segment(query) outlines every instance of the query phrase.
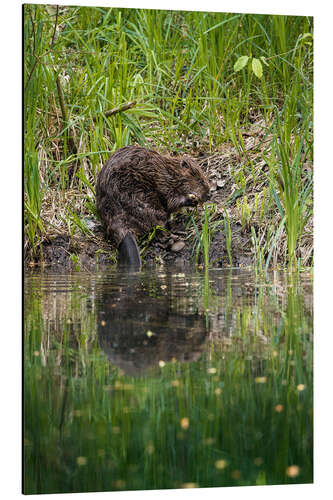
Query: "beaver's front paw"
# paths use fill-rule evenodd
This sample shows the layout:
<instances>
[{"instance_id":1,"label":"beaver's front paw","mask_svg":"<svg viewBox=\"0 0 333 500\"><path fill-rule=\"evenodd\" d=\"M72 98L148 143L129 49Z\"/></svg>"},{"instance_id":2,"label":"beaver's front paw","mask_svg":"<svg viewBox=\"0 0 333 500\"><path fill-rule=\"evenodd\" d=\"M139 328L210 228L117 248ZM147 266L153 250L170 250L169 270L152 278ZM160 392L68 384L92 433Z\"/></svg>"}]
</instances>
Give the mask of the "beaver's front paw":
<instances>
[{"instance_id":1,"label":"beaver's front paw","mask_svg":"<svg viewBox=\"0 0 333 500\"><path fill-rule=\"evenodd\" d=\"M191 193L186 196L184 206L188 206L192 207L196 206L199 202L199 201L198 197L194 194Z\"/></svg>"}]
</instances>

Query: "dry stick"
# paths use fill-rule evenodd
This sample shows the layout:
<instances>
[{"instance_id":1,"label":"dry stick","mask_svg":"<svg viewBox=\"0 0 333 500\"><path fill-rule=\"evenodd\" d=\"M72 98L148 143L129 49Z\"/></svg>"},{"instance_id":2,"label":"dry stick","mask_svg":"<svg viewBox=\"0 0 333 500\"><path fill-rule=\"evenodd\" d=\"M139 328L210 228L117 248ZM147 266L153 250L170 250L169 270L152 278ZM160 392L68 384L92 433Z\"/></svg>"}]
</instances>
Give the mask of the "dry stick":
<instances>
[{"instance_id":1,"label":"dry stick","mask_svg":"<svg viewBox=\"0 0 333 500\"><path fill-rule=\"evenodd\" d=\"M134 107L137 103L137 101L133 101L128 103L112 109L105 112L103 116L108 117L120 112L125 111ZM95 115L93 118L94 123L95 121L96 123L97 118Z\"/></svg>"},{"instance_id":2,"label":"dry stick","mask_svg":"<svg viewBox=\"0 0 333 500\"><path fill-rule=\"evenodd\" d=\"M57 25L58 21L59 5L57 5L56 8L56 17L55 22L54 29L50 44L50 49L51 49L54 43L56 32Z\"/></svg>"}]
</instances>

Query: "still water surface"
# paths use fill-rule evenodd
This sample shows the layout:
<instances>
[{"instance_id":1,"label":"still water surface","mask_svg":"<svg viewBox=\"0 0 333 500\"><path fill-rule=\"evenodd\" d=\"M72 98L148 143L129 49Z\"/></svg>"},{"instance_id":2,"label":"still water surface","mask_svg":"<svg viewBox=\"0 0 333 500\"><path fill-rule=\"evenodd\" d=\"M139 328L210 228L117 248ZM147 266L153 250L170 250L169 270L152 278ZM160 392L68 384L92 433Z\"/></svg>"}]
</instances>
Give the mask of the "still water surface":
<instances>
[{"instance_id":1,"label":"still water surface","mask_svg":"<svg viewBox=\"0 0 333 500\"><path fill-rule=\"evenodd\" d=\"M24 481L25 493L49 493L299 483L312 483L312 278L307 272L297 276L274 273L262 280L251 270L212 270L207 273L152 270L133 274L123 274L111 271L93 274L27 274L25 285L24 382Z\"/></svg>"}]
</instances>

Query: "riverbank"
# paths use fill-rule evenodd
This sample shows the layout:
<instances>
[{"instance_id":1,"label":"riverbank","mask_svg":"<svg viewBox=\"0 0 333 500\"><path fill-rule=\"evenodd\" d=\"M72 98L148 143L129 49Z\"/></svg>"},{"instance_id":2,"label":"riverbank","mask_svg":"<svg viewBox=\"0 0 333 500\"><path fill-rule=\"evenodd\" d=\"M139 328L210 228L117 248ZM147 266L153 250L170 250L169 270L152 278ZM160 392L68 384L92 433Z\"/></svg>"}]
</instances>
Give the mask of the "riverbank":
<instances>
[{"instance_id":1,"label":"riverbank","mask_svg":"<svg viewBox=\"0 0 333 500\"><path fill-rule=\"evenodd\" d=\"M250 267L258 265L261 260L265 263L270 255L269 267L283 266L287 252L287 236L285 228L281 228L281 215L278 206L271 195L269 181L269 166L265 160L271 153L272 139L263 120L259 120L242 132L245 153L239 153L231 143L226 143L213 154L193 152L189 153L197 159L210 182L211 192L207 205L209 216L210 240L210 262L213 267ZM92 270L102 266L116 264L116 250L107 240L101 224L96 214L92 213L91 208L96 202L92 193L89 199L89 211L87 207L87 193L73 189L63 193L58 190L48 190L43 199L41 209L41 218L45 231L37 253L33 255L28 239L25 244L25 264L29 267L42 267L56 270L85 269ZM160 228L140 241L143 263L149 265L153 263L160 264L185 265L202 264L199 241L204 215L204 208L186 209L173 215L167 228ZM297 256L305 266L311 266L313 257L313 219L311 215L306 225L297 250ZM304 183L312 174L312 164L304 161L303 168ZM237 180L250 161L253 172L248 169L247 176L242 180L244 189Z\"/></svg>"}]
</instances>

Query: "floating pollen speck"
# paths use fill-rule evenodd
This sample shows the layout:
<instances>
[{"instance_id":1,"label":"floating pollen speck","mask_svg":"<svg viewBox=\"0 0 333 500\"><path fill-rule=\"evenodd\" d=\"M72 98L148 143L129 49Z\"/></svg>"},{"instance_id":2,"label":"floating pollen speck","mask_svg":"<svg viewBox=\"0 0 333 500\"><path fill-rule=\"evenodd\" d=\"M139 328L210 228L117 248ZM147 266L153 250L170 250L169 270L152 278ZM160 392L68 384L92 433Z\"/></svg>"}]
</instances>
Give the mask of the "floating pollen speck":
<instances>
[{"instance_id":1,"label":"floating pollen speck","mask_svg":"<svg viewBox=\"0 0 333 500\"><path fill-rule=\"evenodd\" d=\"M152 454L154 453L155 449L153 444L152 443L148 443L146 447L146 452L151 455Z\"/></svg>"},{"instance_id":2,"label":"floating pollen speck","mask_svg":"<svg viewBox=\"0 0 333 500\"><path fill-rule=\"evenodd\" d=\"M279 413L281 413L283 410L283 405L279 404L278 403L275 407L275 411Z\"/></svg>"},{"instance_id":3,"label":"floating pollen speck","mask_svg":"<svg viewBox=\"0 0 333 500\"><path fill-rule=\"evenodd\" d=\"M286 475L289 477L293 478L298 476L300 471L300 470L299 466L295 465L290 465L286 470Z\"/></svg>"},{"instance_id":4,"label":"floating pollen speck","mask_svg":"<svg viewBox=\"0 0 333 500\"><path fill-rule=\"evenodd\" d=\"M228 464L226 460L220 459L215 462L215 466L216 468L221 470L225 468Z\"/></svg>"},{"instance_id":5,"label":"floating pollen speck","mask_svg":"<svg viewBox=\"0 0 333 500\"><path fill-rule=\"evenodd\" d=\"M36 357L38 357L40 354L40 352L38 351L34 351L33 355Z\"/></svg>"},{"instance_id":6,"label":"floating pollen speck","mask_svg":"<svg viewBox=\"0 0 333 500\"><path fill-rule=\"evenodd\" d=\"M181 486L181 488L197 488L198 486L198 484L193 482L189 482L187 483L183 483Z\"/></svg>"},{"instance_id":7,"label":"floating pollen speck","mask_svg":"<svg viewBox=\"0 0 333 500\"><path fill-rule=\"evenodd\" d=\"M122 489L125 488L126 484L125 480L119 479L114 482L114 486L118 489Z\"/></svg>"},{"instance_id":8,"label":"floating pollen speck","mask_svg":"<svg viewBox=\"0 0 333 500\"><path fill-rule=\"evenodd\" d=\"M101 326L105 326L106 324L107 323L103 320L100 322Z\"/></svg>"},{"instance_id":9,"label":"floating pollen speck","mask_svg":"<svg viewBox=\"0 0 333 500\"><path fill-rule=\"evenodd\" d=\"M255 378L255 382L258 383L262 384L266 383L267 379L268 378L264 376L262 377L257 377Z\"/></svg>"},{"instance_id":10,"label":"floating pollen speck","mask_svg":"<svg viewBox=\"0 0 333 500\"><path fill-rule=\"evenodd\" d=\"M186 417L185 417L181 419L180 424L183 429L188 429L189 425L189 419Z\"/></svg>"},{"instance_id":11,"label":"floating pollen speck","mask_svg":"<svg viewBox=\"0 0 333 500\"><path fill-rule=\"evenodd\" d=\"M180 385L180 381L176 379L176 380L171 381L171 386L176 387L178 387Z\"/></svg>"},{"instance_id":12,"label":"floating pollen speck","mask_svg":"<svg viewBox=\"0 0 333 500\"><path fill-rule=\"evenodd\" d=\"M215 367L210 367L212 368L208 368L207 371L209 374L215 374L217 371Z\"/></svg>"},{"instance_id":13,"label":"floating pollen speck","mask_svg":"<svg viewBox=\"0 0 333 500\"><path fill-rule=\"evenodd\" d=\"M83 466L87 464L87 458L83 456L79 456L76 461L79 466Z\"/></svg>"},{"instance_id":14,"label":"floating pollen speck","mask_svg":"<svg viewBox=\"0 0 333 500\"><path fill-rule=\"evenodd\" d=\"M166 363L162 360L160 360L159 363L159 367L162 368L164 367Z\"/></svg>"},{"instance_id":15,"label":"floating pollen speck","mask_svg":"<svg viewBox=\"0 0 333 500\"><path fill-rule=\"evenodd\" d=\"M150 330L149 329L146 333L146 334L149 338L153 336L155 334Z\"/></svg>"},{"instance_id":16,"label":"floating pollen speck","mask_svg":"<svg viewBox=\"0 0 333 500\"><path fill-rule=\"evenodd\" d=\"M215 391L216 396L217 395L221 395L222 393L222 389L220 388L216 388Z\"/></svg>"},{"instance_id":17,"label":"floating pollen speck","mask_svg":"<svg viewBox=\"0 0 333 500\"><path fill-rule=\"evenodd\" d=\"M297 386L297 390L299 391L303 391L304 390L306 386L303 384L298 384Z\"/></svg>"},{"instance_id":18,"label":"floating pollen speck","mask_svg":"<svg viewBox=\"0 0 333 500\"><path fill-rule=\"evenodd\" d=\"M213 445L215 442L216 441L215 438L209 437L203 440L203 442L204 444L210 446L208 445Z\"/></svg>"}]
</instances>

